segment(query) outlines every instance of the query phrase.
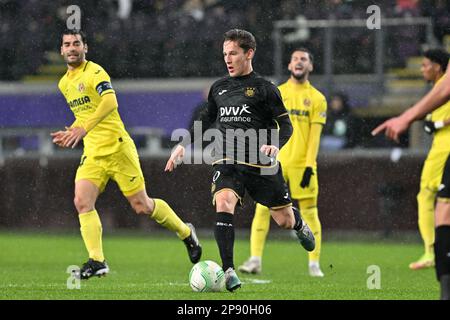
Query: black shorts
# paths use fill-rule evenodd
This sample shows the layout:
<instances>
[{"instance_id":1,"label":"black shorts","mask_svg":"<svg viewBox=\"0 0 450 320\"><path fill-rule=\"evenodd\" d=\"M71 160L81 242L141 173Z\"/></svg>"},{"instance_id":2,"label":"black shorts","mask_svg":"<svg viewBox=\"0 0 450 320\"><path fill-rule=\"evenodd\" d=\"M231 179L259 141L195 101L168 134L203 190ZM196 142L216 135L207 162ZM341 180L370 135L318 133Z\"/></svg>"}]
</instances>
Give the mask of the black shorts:
<instances>
[{"instance_id":1,"label":"black shorts","mask_svg":"<svg viewBox=\"0 0 450 320\"><path fill-rule=\"evenodd\" d=\"M441 183L438 190L439 190L437 194L437 198L443 198L447 201L450 201L450 155L447 159L444 169L444 170L442 178Z\"/></svg>"},{"instance_id":2,"label":"black shorts","mask_svg":"<svg viewBox=\"0 0 450 320\"><path fill-rule=\"evenodd\" d=\"M246 190L254 201L273 209L286 207L292 204L287 185L283 178L282 170L279 164L275 174L262 174L261 168L238 164L218 164L214 166L214 171L211 191L213 198L213 204L215 204L215 196L220 190L229 189L233 191L239 199L241 204Z\"/></svg>"}]
</instances>

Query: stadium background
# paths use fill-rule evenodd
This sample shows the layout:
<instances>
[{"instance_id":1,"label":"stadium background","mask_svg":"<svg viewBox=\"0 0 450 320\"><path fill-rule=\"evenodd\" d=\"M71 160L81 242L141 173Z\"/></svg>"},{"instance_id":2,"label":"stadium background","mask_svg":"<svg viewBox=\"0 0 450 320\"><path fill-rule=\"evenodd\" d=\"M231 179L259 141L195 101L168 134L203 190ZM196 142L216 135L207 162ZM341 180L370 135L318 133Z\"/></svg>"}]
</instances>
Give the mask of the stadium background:
<instances>
[{"instance_id":1,"label":"stadium background","mask_svg":"<svg viewBox=\"0 0 450 320\"><path fill-rule=\"evenodd\" d=\"M360 19L364 21L371 15L365 11L374 1L293 1L146 0L124 1L0 1L0 227L42 230L77 229L78 222L73 204L73 180L82 150L62 151L52 147L48 132L72 122L72 116L57 89L57 81L66 68L59 54L60 32L65 26L67 5L76 4L82 9L82 27L88 35L89 59L101 64L110 74L119 99L120 112L126 126L132 133L138 146L150 196L165 198L184 220L191 221L200 228L211 229L213 220L210 198L210 167L206 165L184 165L171 175L163 173L171 132L177 128L187 128L196 107L202 102L204 91L216 79L226 73L221 56L221 34L233 27L245 28L255 34L258 44L254 67L256 71L278 83L288 78L286 67L290 49L301 45L309 47L315 54L315 71L311 81L329 97L338 92L346 95L352 111L354 134L348 148L336 150L321 147L318 164L320 181L319 210L325 236L342 231L376 231L387 237L399 231L414 233L418 239L416 203L421 167L430 141L417 123L397 146L380 137L372 138L368 132L380 121L407 108L430 88L422 81L420 71L421 50L438 45L450 48L448 1L375 1L382 14L382 30L369 30L364 23L354 27L331 26L333 22ZM97 204L105 230L160 228L155 224L136 217L112 182ZM245 207L238 211L237 227L249 229L254 205L247 198ZM295 25L277 30L277 21L290 21ZM314 21L325 22L321 28L312 26ZM281 51L276 41L277 35L281 35ZM385 27L383 21L392 23Z\"/></svg>"}]
</instances>

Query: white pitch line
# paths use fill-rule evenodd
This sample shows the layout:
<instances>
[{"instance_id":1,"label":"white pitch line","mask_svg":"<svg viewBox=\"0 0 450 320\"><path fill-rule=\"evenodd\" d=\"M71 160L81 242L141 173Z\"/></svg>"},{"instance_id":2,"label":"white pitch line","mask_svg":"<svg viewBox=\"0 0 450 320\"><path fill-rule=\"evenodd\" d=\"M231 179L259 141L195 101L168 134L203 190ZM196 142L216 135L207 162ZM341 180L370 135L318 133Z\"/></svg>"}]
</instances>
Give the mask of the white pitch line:
<instances>
[{"instance_id":1,"label":"white pitch line","mask_svg":"<svg viewBox=\"0 0 450 320\"><path fill-rule=\"evenodd\" d=\"M241 278L244 280L243 283L246 284L246 283L251 284L268 284L272 282L272 280L257 279L249 278Z\"/></svg>"}]
</instances>

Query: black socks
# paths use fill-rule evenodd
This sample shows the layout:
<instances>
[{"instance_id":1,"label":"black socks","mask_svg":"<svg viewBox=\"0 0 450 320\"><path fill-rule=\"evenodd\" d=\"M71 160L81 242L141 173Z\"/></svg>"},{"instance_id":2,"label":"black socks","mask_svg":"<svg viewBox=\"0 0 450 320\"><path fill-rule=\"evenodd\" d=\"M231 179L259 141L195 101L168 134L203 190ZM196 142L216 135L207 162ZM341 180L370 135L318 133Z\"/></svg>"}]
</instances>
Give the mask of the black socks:
<instances>
[{"instance_id":1,"label":"black socks","mask_svg":"<svg viewBox=\"0 0 450 320\"><path fill-rule=\"evenodd\" d=\"M299 210L296 207L292 206L293 211L295 220L295 223L293 229L297 231L298 231L302 228L303 224L302 219L301 219Z\"/></svg>"},{"instance_id":2,"label":"black socks","mask_svg":"<svg viewBox=\"0 0 450 320\"><path fill-rule=\"evenodd\" d=\"M436 266L436 274L439 281L441 285L441 300L450 300L450 226L446 225L442 225L435 228L435 242L434 246Z\"/></svg>"},{"instance_id":3,"label":"black socks","mask_svg":"<svg viewBox=\"0 0 450 320\"><path fill-rule=\"evenodd\" d=\"M223 267L224 272L229 268L234 268L233 257L233 253L235 234L233 222L233 214L225 212L218 212L216 215L216 223L214 231L215 238L217 243L222 261Z\"/></svg>"}]
</instances>

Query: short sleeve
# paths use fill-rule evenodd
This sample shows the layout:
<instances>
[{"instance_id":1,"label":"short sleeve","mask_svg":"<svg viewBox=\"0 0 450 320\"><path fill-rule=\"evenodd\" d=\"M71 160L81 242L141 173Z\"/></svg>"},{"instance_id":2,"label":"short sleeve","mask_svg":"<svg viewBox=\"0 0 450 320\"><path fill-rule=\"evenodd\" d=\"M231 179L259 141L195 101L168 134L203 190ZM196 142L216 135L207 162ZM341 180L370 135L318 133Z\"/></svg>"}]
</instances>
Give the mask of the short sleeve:
<instances>
[{"instance_id":1,"label":"short sleeve","mask_svg":"<svg viewBox=\"0 0 450 320\"><path fill-rule=\"evenodd\" d=\"M327 102L325 97L321 95L320 94L315 100L312 117L311 118L311 123L317 123L324 124L326 123L327 113Z\"/></svg>"}]
</instances>

